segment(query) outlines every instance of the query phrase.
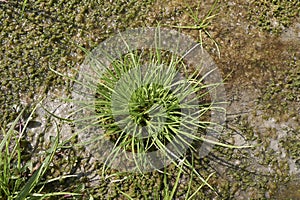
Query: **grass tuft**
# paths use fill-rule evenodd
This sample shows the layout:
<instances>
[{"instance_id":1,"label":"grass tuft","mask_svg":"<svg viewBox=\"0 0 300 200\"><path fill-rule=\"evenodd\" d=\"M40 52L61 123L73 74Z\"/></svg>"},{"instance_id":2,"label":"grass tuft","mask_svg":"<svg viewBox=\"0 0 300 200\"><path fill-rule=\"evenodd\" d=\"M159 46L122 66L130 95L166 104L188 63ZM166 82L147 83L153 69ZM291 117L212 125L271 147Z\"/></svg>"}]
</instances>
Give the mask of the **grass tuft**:
<instances>
[{"instance_id":1,"label":"grass tuft","mask_svg":"<svg viewBox=\"0 0 300 200\"><path fill-rule=\"evenodd\" d=\"M184 12L193 20L194 25L193 25L171 26L171 27L181 29L197 30L199 33L199 38L196 39L198 39L201 46L202 48L203 44L203 34L204 34L210 38L214 44L217 50L219 58L220 56L220 51L219 46L216 40L214 40L208 30L208 26L210 28L212 19L216 16L218 12L218 8L219 0L215 0L213 4L210 9L204 17L200 17L200 7L201 1L199 1L198 5L195 12L187 3L186 5L188 10Z\"/></svg>"},{"instance_id":2,"label":"grass tuft","mask_svg":"<svg viewBox=\"0 0 300 200\"><path fill-rule=\"evenodd\" d=\"M24 124L20 123L23 121L22 116L27 108L22 109L17 117L10 125L10 129L1 128L3 138L0 144L0 199L15 199L19 200L39 198L40 199L51 196L65 195L67 194L75 196L80 194L66 192L44 193L42 192L48 182L43 180L43 177L50 167L50 165L56 152L60 148L59 139L59 131L52 144L50 149L48 149L43 162L34 167L30 158L24 156L25 150L22 144L27 128L38 105L37 104L24 122Z\"/></svg>"},{"instance_id":3,"label":"grass tuft","mask_svg":"<svg viewBox=\"0 0 300 200\"><path fill-rule=\"evenodd\" d=\"M206 133L219 132L213 128L220 125L216 121L212 121L212 113L225 113L223 102L215 102L210 92L223 83L205 83L205 79L213 74L216 69L210 69L204 73L201 66L192 66L183 58L169 51L159 48L161 38L157 37L155 48L149 49L133 49L121 36L123 47L128 51L117 52L117 58L110 54L108 49L101 49L95 54L84 49L88 57L88 63L84 63L83 67L87 67L78 72L78 78L68 77L75 82L74 90L75 98L66 100L76 105L73 114L74 121L79 130L77 134L83 141L82 145L88 147L92 154L105 163L102 172L103 177L112 168L120 171L144 173L155 170L164 174L163 168L171 163L179 170L173 190L166 189L165 196L173 197L179 182L181 174L188 172L203 183L198 189L191 194L191 198L205 185L214 190L208 181L212 174L205 178L195 169L194 164L189 158L198 151L199 145L203 143L222 146L229 148L240 148L213 140L205 137ZM56 73L65 77L67 76L52 69ZM126 193L119 191L125 196L131 198ZM99 55L104 56L98 59Z\"/></svg>"}]
</instances>

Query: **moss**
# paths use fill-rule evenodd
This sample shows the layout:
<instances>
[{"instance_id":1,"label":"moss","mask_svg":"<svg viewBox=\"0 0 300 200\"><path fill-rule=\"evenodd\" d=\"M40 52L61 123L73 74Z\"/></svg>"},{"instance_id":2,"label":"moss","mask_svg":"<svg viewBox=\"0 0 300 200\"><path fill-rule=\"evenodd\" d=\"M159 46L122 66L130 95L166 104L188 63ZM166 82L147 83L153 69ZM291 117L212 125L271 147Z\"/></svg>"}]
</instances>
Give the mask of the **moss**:
<instances>
[{"instance_id":1,"label":"moss","mask_svg":"<svg viewBox=\"0 0 300 200\"><path fill-rule=\"evenodd\" d=\"M251 9L248 14L249 19L255 24L260 27L264 30L275 33L280 33L284 28L288 27L292 23L294 19L300 16L300 2L297 0L276 0L268 1L262 0L252 1Z\"/></svg>"},{"instance_id":2,"label":"moss","mask_svg":"<svg viewBox=\"0 0 300 200\"><path fill-rule=\"evenodd\" d=\"M290 105L295 105L299 102L300 90L299 91L300 75L299 71L300 69L300 61L298 60L293 61L291 60L286 69L281 69L278 67L279 72L276 77L271 79L266 85L264 93L260 99L260 109L266 110L269 113L277 114L275 115L278 117L283 116L289 112L288 116L292 115L294 107ZM281 117L281 120L288 120L283 118ZM263 105L267 105L266 107Z\"/></svg>"},{"instance_id":3,"label":"moss","mask_svg":"<svg viewBox=\"0 0 300 200\"><path fill-rule=\"evenodd\" d=\"M288 135L289 136L281 139L280 138L280 143L282 146L288 153L291 157L292 159L297 160L299 158L300 152L300 144L299 142L300 138L299 134L299 130L289 129L287 133Z\"/></svg>"},{"instance_id":4,"label":"moss","mask_svg":"<svg viewBox=\"0 0 300 200\"><path fill-rule=\"evenodd\" d=\"M1 99L0 105L4 105L4 110L8 110L12 105L20 103L20 93L26 93L30 91L35 94L43 95L39 93L42 86L46 92L55 87L63 87L66 83L63 79L49 70L50 67L64 73L72 67L78 66L83 60L83 52L79 50L78 45L88 49L91 49L99 43L118 30L124 30L125 28L132 27L135 21L144 21L147 11L152 3L152 1L117 1L110 2L104 1L84 1L72 0L70 1L61 0L57 1L28 1L23 14L22 11L23 1L11 1L0 4L0 23L1 27L0 36L0 76L4 79L1 83L2 87L0 91L0 96L4 96L13 95L13 98ZM7 121L8 117L1 116L0 125Z\"/></svg>"}]
</instances>

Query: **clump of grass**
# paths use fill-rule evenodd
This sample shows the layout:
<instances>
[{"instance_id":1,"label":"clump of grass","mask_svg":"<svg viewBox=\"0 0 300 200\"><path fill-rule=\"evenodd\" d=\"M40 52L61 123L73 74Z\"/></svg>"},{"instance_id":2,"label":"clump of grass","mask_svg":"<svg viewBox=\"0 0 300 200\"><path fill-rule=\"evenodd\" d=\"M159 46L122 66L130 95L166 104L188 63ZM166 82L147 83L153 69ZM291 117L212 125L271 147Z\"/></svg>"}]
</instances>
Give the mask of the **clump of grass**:
<instances>
[{"instance_id":1,"label":"clump of grass","mask_svg":"<svg viewBox=\"0 0 300 200\"><path fill-rule=\"evenodd\" d=\"M120 157L128 158L128 161L134 161L135 166L141 171L145 170L148 166L147 157L148 153L160 151L164 156L180 158L181 152L194 136L187 132L183 132L179 127L180 123L185 123L186 128L193 130L192 127L197 119L189 119L187 113L181 112L181 109L193 108L194 105L179 105L186 97L192 95L187 90L190 83L182 81L172 83L173 79L176 74L175 65L179 65L179 61L174 59L169 63L160 63L161 52L157 52L157 58L151 58L151 63L156 65L151 66L151 70L145 69L145 75L142 79L141 74L144 69L140 68L142 65L141 56L135 52L131 52L124 56L122 60L117 61L112 64L111 68L107 68L102 77L95 85L97 87L94 102L86 102L90 108L96 111L93 117L93 124L98 123L105 132L100 139L108 138L108 140L114 143L114 146L104 162L110 167ZM171 89L171 86L181 85L175 89L180 95L173 95ZM188 101L193 103L194 98ZM165 77L161 77L162 73ZM200 88L195 89L200 91ZM203 108L203 111L207 109Z\"/></svg>"},{"instance_id":2,"label":"clump of grass","mask_svg":"<svg viewBox=\"0 0 300 200\"><path fill-rule=\"evenodd\" d=\"M20 200L29 199L43 199L52 196L67 195L77 195L79 194L66 192L44 193L42 192L46 184L53 180L42 181L44 175L49 168L54 155L59 147L59 133L54 139L51 148L47 152L42 163L38 167L34 167L31 159L24 156L24 145L22 145L24 135L35 111L37 107L36 105L26 120L22 119L24 113L26 108L22 109L16 119L11 124L10 129L1 128L3 138L0 144L0 199L16 199Z\"/></svg>"},{"instance_id":3,"label":"clump of grass","mask_svg":"<svg viewBox=\"0 0 300 200\"><path fill-rule=\"evenodd\" d=\"M165 156L170 160L181 160L187 147L195 150L192 144L192 140L202 140L200 135L195 132L205 129L211 123L203 116L214 108L210 102L204 102L205 97L209 94L206 90L207 85L203 85L201 75L198 71L188 74L186 64L179 58L174 56L170 56L160 50L156 50L154 54L150 54L145 64L142 59L146 56L135 52L131 52L124 56L121 60L114 62L110 68L107 68L97 85L97 90L94 104L96 109L95 119L105 131L104 136L114 143L114 147L107 157L105 162L108 166L112 166L115 161L123 156L132 160L140 172L148 169L150 164L154 168L159 168L165 164L163 160ZM185 165L191 165L186 160ZM148 161L148 159L153 159L153 161ZM188 77L179 77L183 75Z\"/></svg>"},{"instance_id":4,"label":"clump of grass","mask_svg":"<svg viewBox=\"0 0 300 200\"><path fill-rule=\"evenodd\" d=\"M213 189L202 175L194 168L193 163L188 159L187 150L192 154L197 152L200 142L232 148L236 147L205 138L207 130L214 131L217 121L211 121L212 112L219 113L224 112L223 102L215 102L209 91L223 84L221 82L205 83L204 79L212 74L214 69L209 70L204 73L201 66L192 66L181 56L177 55L170 51L163 50L160 46L160 38L156 36L157 44L153 49L132 49L124 39L122 43L126 50L122 52L117 52L118 58L110 54L114 49L110 53L110 49L100 49L95 55L85 50L89 58L86 68L78 72L79 78L68 77L75 82L74 93L78 93L81 97L75 95L73 99L66 99L76 105L74 113L74 122L78 125L80 137L83 141L82 145L88 147L92 154L104 163L103 175L111 168L121 171L142 173L155 170L164 173L161 169L171 163L177 167L180 173L184 172L181 168L186 168L205 185ZM172 190L168 196L175 196ZM65 75L53 70L54 72L66 77Z\"/></svg>"}]
</instances>

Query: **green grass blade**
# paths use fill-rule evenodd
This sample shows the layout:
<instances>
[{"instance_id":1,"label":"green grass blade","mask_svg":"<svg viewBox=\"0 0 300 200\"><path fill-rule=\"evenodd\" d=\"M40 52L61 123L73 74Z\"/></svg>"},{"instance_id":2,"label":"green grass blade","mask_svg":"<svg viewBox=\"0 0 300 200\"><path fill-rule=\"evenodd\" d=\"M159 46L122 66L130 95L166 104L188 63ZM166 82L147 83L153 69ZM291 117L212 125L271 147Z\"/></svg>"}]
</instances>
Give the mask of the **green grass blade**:
<instances>
[{"instance_id":1,"label":"green grass blade","mask_svg":"<svg viewBox=\"0 0 300 200\"><path fill-rule=\"evenodd\" d=\"M12 133L12 132L16 131L14 130L17 124L21 118L26 108L23 108L17 117L11 125L10 129L8 130L0 144L0 151L2 151L9 137L11 137Z\"/></svg>"},{"instance_id":2,"label":"green grass blade","mask_svg":"<svg viewBox=\"0 0 300 200\"><path fill-rule=\"evenodd\" d=\"M39 168L26 183L19 193L16 198L18 200L22 200L29 196L31 192L35 187L38 183L48 168L57 149L58 145L59 138L59 134L55 137L54 143L51 148L50 151L49 155L45 158L45 160L41 165Z\"/></svg>"}]
</instances>

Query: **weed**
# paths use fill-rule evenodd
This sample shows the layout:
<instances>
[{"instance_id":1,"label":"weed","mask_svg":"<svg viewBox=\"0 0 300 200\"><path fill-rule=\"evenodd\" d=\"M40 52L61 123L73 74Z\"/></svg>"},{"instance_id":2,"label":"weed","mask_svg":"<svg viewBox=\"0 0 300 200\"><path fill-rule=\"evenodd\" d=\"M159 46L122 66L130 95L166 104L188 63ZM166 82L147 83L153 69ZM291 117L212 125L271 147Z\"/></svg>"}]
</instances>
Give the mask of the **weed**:
<instances>
[{"instance_id":1,"label":"weed","mask_svg":"<svg viewBox=\"0 0 300 200\"><path fill-rule=\"evenodd\" d=\"M41 182L44 175L49 168L54 155L59 147L59 130L57 136L56 136L50 149L48 149L47 153L44 158L43 162L34 167L32 162L30 158L24 156L24 148L22 145L23 137L33 115L37 107L37 105L30 114L28 118L22 126L19 124L26 108L22 109L16 119L11 123L11 127L6 131L3 127L2 129L3 139L0 144L0 198L21 200L30 198L32 199L36 198L41 199L52 196L64 195L66 194L79 195L75 193L63 192L59 192L44 194L43 195L42 191L47 183L52 181L50 180ZM15 130L18 124L19 125L18 130ZM62 178L67 178L65 177L59 177Z\"/></svg>"},{"instance_id":2,"label":"weed","mask_svg":"<svg viewBox=\"0 0 300 200\"><path fill-rule=\"evenodd\" d=\"M88 63L84 63L82 71L78 71L78 78L69 77L52 69L55 73L68 78L75 82L75 93L81 97L65 100L75 104L75 110L72 114L74 121L78 128L82 144L90 150L96 158L104 162L102 173L103 177L112 168L121 171L142 173L156 170L164 174L161 169L170 164L176 166L178 171L177 183L183 168L187 168L192 175L213 190L212 186L207 182L209 177L205 178L194 168L193 163L187 159L187 149L194 153L198 150L198 144L208 143L229 148L241 148L214 141L205 137L206 132L215 130L217 121L211 121L211 112L220 113L224 112L223 103L211 99L210 92L223 83L205 83L204 79L213 73L214 69L210 69L204 73L203 66L194 66L192 71L185 58L160 48L161 37L155 37L155 47L147 49L133 49L122 36L123 51L117 52L118 58L113 57L115 53L114 45L109 46L109 42L105 43L105 48L96 49L97 53L85 51L88 57ZM165 195L173 197L176 189L165 191ZM119 41L120 38L113 38L113 41ZM155 31L160 33L159 26Z\"/></svg>"},{"instance_id":3,"label":"weed","mask_svg":"<svg viewBox=\"0 0 300 200\"><path fill-rule=\"evenodd\" d=\"M200 18L200 7L201 1L199 1L198 5L195 12L188 4L186 4L188 11L185 11L186 14L194 21L194 25L175 26L171 26L171 27L176 28L183 29L198 30L199 34L199 42L202 47L203 45L203 33L209 37L213 42L214 43L218 53L218 54L220 58L220 51L218 43L213 39L211 35L207 29L210 25L211 24L211 20L217 15L218 8L217 4L218 6L219 1L217 0L215 0L213 5L211 7L207 14L202 18L201 16Z\"/></svg>"}]
</instances>

